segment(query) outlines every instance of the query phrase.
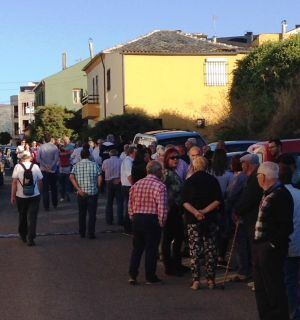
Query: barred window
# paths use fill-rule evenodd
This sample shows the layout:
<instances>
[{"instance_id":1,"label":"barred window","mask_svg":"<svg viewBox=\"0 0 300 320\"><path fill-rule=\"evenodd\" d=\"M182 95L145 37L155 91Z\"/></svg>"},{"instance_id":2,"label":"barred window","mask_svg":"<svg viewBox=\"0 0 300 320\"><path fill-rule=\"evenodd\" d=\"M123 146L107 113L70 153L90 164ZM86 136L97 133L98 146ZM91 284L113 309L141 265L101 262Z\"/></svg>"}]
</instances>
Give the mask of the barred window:
<instances>
[{"instance_id":1,"label":"barred window","mask_svg":"<svg viewBox=\"0 0 300 320\"><path fill-rule=\"evenodd\" d=\"M205 85L210 86L226 86L228 82L228 64L226 59L212 58L208 58L205 62Z\"/></svg>"}]
</instances>

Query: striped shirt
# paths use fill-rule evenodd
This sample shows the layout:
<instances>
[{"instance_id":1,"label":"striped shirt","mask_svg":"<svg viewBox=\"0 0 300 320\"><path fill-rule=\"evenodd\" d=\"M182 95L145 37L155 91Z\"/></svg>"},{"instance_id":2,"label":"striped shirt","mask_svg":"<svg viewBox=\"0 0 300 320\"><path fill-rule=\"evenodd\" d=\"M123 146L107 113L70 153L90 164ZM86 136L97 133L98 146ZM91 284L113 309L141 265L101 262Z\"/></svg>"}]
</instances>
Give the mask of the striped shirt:
<instances>
[{"instance_id":1,"label":"striped shirt","mask_svg":"<svg viewBox=\"0 0 300 320\"><path fill-rule=\"evenodd\" d=\"M160 225L164 226L167 216L167 190L165 184L161 181L154 175L150 175L140 180L133 185L130 190L128 209L129 216L131 217L135 214L150 214L157 215Z\"/></svg>"},{"instance_id":2,"label":"striped shirt","mask_svg":"<svg viewBox=\"0 0 300 320\"><path fill-rule=\"evenodd\" d=\"M112 156L108 159L104 160L102 165L102 169L105 173L105 180L108 181L114 179L120 179L121 169L122 160L116 156Z\"/></svg>"},{"instance_id":3,"label":"striped shirt","mask_svg":"<svg viewBox=\"0 0 300 320\"><path fill-rule=\"evenodd\" d=\"M81 190L89 195L94 195L98 193L98 180L97 182L98 177L101 173L99 166L94 162L91 161L87 159L82 159L80 162L76 163L72 170L71 174L73 174L74 175L79 187Z\"/></svg>"}]
</instances>

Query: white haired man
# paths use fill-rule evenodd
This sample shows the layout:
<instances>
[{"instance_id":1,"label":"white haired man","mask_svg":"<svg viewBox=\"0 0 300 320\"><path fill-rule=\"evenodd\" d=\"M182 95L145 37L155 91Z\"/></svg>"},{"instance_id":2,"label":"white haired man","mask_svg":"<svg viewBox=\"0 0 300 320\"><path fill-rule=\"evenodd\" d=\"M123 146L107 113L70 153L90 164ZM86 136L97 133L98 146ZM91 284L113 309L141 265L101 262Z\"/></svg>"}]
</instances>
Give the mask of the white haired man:
<instances>
[{"instance_id":1,"label":"white haired man","mask_svg":"<svg viewBox=\"0 0 300 320\"><path fill-rule=\"evenodd\" d=\"M293 231L293 199L289 192L279 180L279 167L276 163L270 162L264 162L259 167L257 173L257 179L259 184L264 191L260 206L255 228L253 251L253 273L257 305L260 319L265 320L289 320L289 315L287 298L283 272L285 259L288 251L289 236Z\"/></svg>"},{"instance_id":2,"label":"white haired man","mask_svg":"<svg viewBox=\"0 0 300 320\"><path fill-rule=\"evenodd\" d=\"M145 249L145 272L147 284L158 283L162 281L156 276L157 255L161 234L161 230L164 226L167 218L167 190L165 184L161 181L162 175L162 165L157 161L150 161L147 165L147 176L134 184L130 189L128 213L132 220L133 238L133 248L131 256L129 272L130 275L129 284L136 284L136 280L138 275L138 270L143 252Z\"/></svg>"}]
</instances>

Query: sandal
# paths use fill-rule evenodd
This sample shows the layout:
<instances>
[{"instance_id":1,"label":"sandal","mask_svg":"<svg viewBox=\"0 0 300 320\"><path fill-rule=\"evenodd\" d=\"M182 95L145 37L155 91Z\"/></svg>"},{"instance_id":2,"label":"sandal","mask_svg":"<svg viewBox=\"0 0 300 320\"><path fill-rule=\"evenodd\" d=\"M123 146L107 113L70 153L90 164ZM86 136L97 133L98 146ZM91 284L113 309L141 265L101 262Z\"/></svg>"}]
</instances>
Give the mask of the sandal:
<instances>
[{"instance_id":1,"label":"sandal","mask_svg":"<svg viewBox=\"0 0 300 320\"><path fill-rule=\"evenodd\" d=\"M207 285L208 289L214 289L215 287L216 286L214 281L212 280L207 280Z\"/></svg>"},{"instance_id":2,"label":"sandal","mask_svg":"<svg viewBox=\"0 0 300 320\"><path fill-rule=\"evenodd\" d=\"M192 286L190 287L192 290L196 290L195 291L200 289L200 281L193 281Z\"/></svg>"}]
</instances>

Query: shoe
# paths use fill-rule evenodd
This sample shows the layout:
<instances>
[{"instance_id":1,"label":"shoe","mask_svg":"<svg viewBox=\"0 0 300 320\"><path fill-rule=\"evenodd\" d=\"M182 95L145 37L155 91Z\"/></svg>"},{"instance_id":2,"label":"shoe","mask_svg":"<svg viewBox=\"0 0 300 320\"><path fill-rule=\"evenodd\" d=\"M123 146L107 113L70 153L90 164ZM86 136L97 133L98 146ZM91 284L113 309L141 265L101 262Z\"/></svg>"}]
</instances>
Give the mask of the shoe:
<instances>
[{"instance_id":1,"label":"shoe","mask_svg":"<svg viewBox=\"0 0 300 320\"><path fill-rule=\"evenodd\" d=\"M20 235L20 239L25 243L27 242L26 236Z\"/></svg>"},{"instance_id":2,"label":"shoe","mask_svg":"<svg viewBox=\"0 0 300 320\"><path fill-rule=\"evenodd\" d=\"M35 246L35 244L34 240L28 240L27 245L31 247L31 246Z\"/></svg>"},{"instance_id":3,"label":"shoe","mask_svg":"<svg viewBox=\"0 0 300 320\"><path fill-rule=\"evenodd\" d=\"M207 285L208 289L214 289L216 286L214 281L212 280L207 280Z\"/></svg>"},{"instance_id":4,"label":"shoe","mask_svg":"<svg viewBox=\"0 0 300 320\"><path fill-rule=\"evenodd\" d=\"M182 266L179 266L178 270L183 273L187 273L191 271L190 268L184 265L180 265Z\"/></svg>"},{"instance_id":5,"label":"shoe","mask_svg":"<svg viewBox=\"0 0 300 320\"><path fill-rule=\"evenodd\" d=\"M248 280L249 278L249 276L237 274L238 275L233 276L230 280L234 282L244 282Z\"/></svg>"},{"instance_id":6,"label":"shoe","mask_svg":"<svg viewBox=\"0 0 300 320\"><path fill-rule=\"evenodd\" d=\"M151 279L146 281L147 286L148 285L162 283L162 280L157 277L155 277Z\"/></svg>"},{"instance_id":7,"label":"shoe","mask_svg":"<svg viewBox=\"0 0 300 320\"><path fill-rule=\"evenodd\" d=\"M255 292L255 286L254 282L250 282L246 285L251 289L251 291Z\"/></svg>"},{"instance_id":8,"label":"shoe","mask_svg":"<svg viewBox=\"0 0 300 320\"><path fill-rule=\"evenodd\" d=\"M95 234L92 234L87 237L90 239L96 239L96 238Z\"/></svg>"},{"instance_id":9,"label":"shoe","mask_svg":"<svg viewBox=\"0 0 300 320\"><path fill-rule=\"evenodd\" d=\"M128 281L129 284L132 285L136 285L137 283L136 279L134 278L130 278Z\"/></svg>"},{"instance_id":10,"label":"shoe","mask_svg":"<svg viewBox=\"0 0 300 320\"><path fill-rule=\"evenodd\" d=\"M44 208L45 211L49 212L51 210L48 208Z\"/></svg>"},{"instance_id":11,"label":"shoe","mask_svg":"<svg viewBox=\"0 0 300 320\"><path fill-rule=\"evenodd\" d=\"M66 199L62 198L61 197L60 202L62 202Z\"/></svg>"},{"instance_id":12,"label":"shoe","mask_svg":"<svg viewBox=\"0 0 300 320\"><path fill-rule=\"evenodd\" d=\"M86 237L85 234L80 234L81 239L82 238L85 238Z\"/></svg>"},{"instance_id":13,"label":"shoe","mask_svg":"<svg viewBox=\"0 0 300 320\"><path fill-rule=\"evenodd\" d=\"M191 288L191 289L196 291L200 289L200 281L193 281L193 282L190 288Z\"/></svg>"}]
</instances>

